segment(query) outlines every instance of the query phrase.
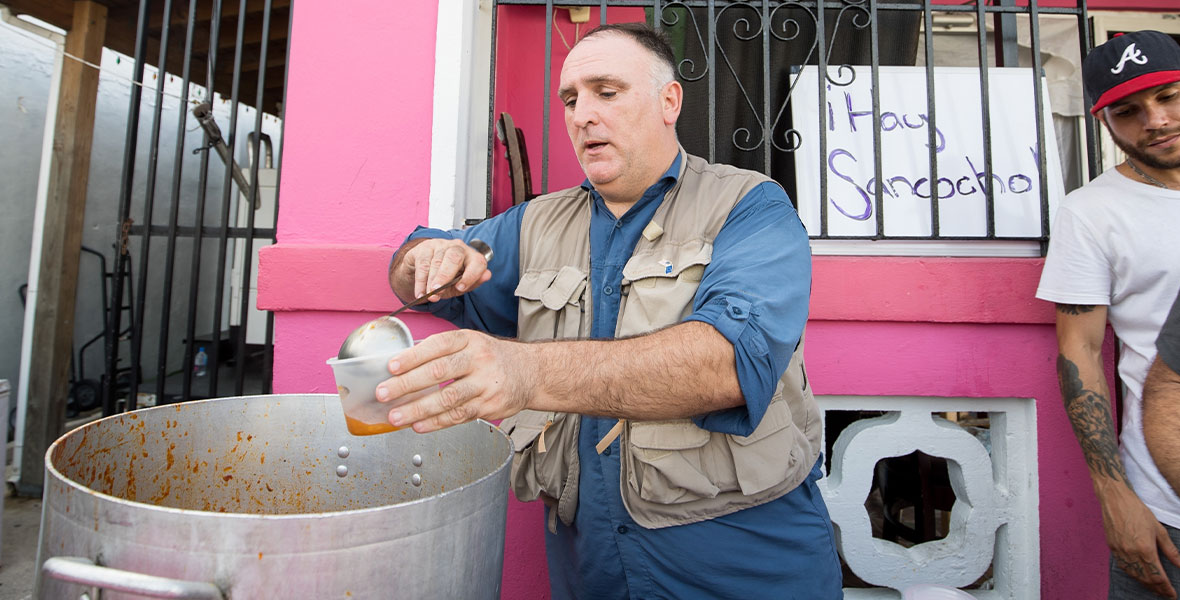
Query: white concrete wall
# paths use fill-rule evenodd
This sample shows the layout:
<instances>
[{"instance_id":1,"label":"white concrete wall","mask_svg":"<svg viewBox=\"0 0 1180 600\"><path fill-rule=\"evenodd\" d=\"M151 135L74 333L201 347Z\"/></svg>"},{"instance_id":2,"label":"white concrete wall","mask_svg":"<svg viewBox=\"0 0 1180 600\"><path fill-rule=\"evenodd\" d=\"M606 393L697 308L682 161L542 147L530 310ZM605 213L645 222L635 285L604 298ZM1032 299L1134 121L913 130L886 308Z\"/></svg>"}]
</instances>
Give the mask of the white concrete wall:
<instances>
[{"instance_id":1,"label":"white concrete wall","mask_svg":"<svg viewBox=\"0 0 1180 600\"><path fill-rule=\"evenodd\" d=\"M24 312L17 291L27 279L37 178L54 51L50 43L0 22L0 208L5 216L0 221L0 348L0 378L9 380L15 390L19 384L19 352ZM119 196L130 83L132 60L104 49L97 108L83 244L105 253L112 269L117 228ZM75 335L76 347L102 331L99 266L95 256L81 255ZM166 224L172 188L179 98L164 97L154 223ZM145 380L154 377L157 352L156 334L161 319L159 301L163 271L164 242L153 244L148 291L149 307L142 361ZM185 322L191 245L182 241L177 247L174 297L168 364L171 371L182 367L180 338ZM191 223L195 213L200 157L191 153L201 142L201 132L190 115L187 125L182 172L180 223ZM151 123L155 103L154 92L145 90L142 103L132 217L137 224L142 223ZM203 250L201 293L198 310L198 333L211 331L216 243L206 240ZM210 168L205 225L220 223L224 168L215 156ZM253 127L256 111L243 105L239 111L238 161L245 164L245 133ZM102 370L101 341L86 351L86 377L97 379ZM279 147L281 123L273 115L265 116L263 129ZM228 136L229 104L215 98L215 117ZM179 95L180 78L166 76L165 92ZM138 279L138 255L133 253L135 273ZM149 67L146 86L154 84Z\"/></svg>"}]
</instances>

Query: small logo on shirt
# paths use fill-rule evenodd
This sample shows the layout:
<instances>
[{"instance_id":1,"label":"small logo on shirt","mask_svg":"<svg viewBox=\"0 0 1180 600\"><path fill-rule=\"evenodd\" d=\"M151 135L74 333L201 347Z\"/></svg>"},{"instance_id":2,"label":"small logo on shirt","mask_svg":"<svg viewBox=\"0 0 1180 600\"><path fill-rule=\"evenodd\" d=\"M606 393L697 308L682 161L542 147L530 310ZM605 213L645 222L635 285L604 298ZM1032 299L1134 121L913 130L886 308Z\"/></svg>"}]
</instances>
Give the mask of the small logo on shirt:
<instances>
[{"instance_id":1,"label":"small logo on shirt","mask_svg":"<svg viewBox=\"0 0 1180 600\"><path fill-rule=\"evenodd\" d=\"M664 274L671 274L673 269L673 263L669 260L665 259L657 263L664 267Z\"/></svg>"},{"instance_id":2,"label":"small logo on shirt","mask_svg":"<svg viewBox=\"0 0 1180 600\"><path fill-rule=\"evenodd\" d=\"M1120 74L1124 69L1126 62L1129 61L1141 65L1145 65L1148 61L1147 57L1143 56L1142 52L1137 49L1135 44L1131 43L1124 51L1116 67L1111 69L1111 74Z\"/></svg>"}]
</instances>

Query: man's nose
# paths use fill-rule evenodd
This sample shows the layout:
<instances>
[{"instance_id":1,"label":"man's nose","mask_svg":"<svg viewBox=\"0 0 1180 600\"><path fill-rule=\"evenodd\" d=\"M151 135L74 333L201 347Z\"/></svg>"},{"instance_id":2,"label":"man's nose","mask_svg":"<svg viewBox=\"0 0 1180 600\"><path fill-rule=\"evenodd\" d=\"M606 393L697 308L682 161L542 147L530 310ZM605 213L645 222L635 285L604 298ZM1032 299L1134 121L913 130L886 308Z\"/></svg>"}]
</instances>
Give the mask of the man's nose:
<instances>
[{"instance_id":1,"label":"man's nose","mask_svg":"<svg viewBox=\"0 0 1180 600\"><path fill-rule=\"evenodd\" d=\"M1145 107L1143 114L1145 128L1150 129L1157 129L1164 128L1172 124L1172 120L1169 116L1168 112L1163 106L1153 103Z\"/></svg>"},{"instance_id":2,"label":"man's nose","mask_svg":"<svg viewBox=\"0 0 1180 600\"><path fill-rule=\"evenodd\" d=\"M573 121L574 125L580 128L592 123L597 123L598 116L596 107L591 99L579 99L575 104L573 114Z\"/></svg>"}]
</instances>

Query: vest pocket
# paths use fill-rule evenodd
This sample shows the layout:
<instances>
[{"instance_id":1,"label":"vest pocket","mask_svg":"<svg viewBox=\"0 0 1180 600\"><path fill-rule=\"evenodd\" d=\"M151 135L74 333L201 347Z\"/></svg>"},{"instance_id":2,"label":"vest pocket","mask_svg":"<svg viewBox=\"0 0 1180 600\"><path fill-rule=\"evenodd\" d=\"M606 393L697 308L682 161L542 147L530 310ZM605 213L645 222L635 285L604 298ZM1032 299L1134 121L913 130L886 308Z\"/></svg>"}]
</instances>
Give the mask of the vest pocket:
<instances>
[{"instance_id":1,"label":"vest pocket","mask_svg":"<svg viewBox=\"0 0 1180 600\"><path fill-rule=\"evenodd\" d=\"M662 504L674 504L692 501L703 497L714 498L721 490L705 473L708 464L717 462L715 452L725 450L709 443L712 437L710 432L699 428L687 420L629 422L627 462L628 462L627 484L641 499Z\"/></svg>"},{"instance_id":2,"label":"vest pocket","mask_svg":"<svg viewBox=\"0 0 1180 600\"><path fill-rule=\"evenodd\" d=\"M712 432L699 428L689 420L630 422L629 428L626 476L630 491L645 501L661 504L681 504L705 498L715 498L719 493L738 491L749 497L781 484L789 478L798 463L800 449L796 443L796 433L786 401L778 393L772 400L759 426L747 437Z\"/></svg>"},{"instance_id":3,"label":"vest pocket","mask_svg":"<svg viewBox=\"0 0 1180 600\"><path fill-rule=\"evenodd\" d=\"M799 451L789 407L780 390L772 399L758 427L748 436L726 435L733 458L737 481L743 494L752 495L782 483L794 469Z\"/></svg>"},{"instance_id":4,"label":"vest pocket","mask_svg":"<svg viewBox=\"0 0 1180 600\"><path fill-rule=\"evenodd\" d=\"M711 259L712 246L706 243L675 247L664 247L659 250L660 254L647 252L633 256L623 267L623 286L626 296L617 327L617 335L632 335L645 333L657 328L677 323L691 312L695 295L705 270Z\"/></svg>"},{"instance_id":5,"label":"vest pocket","mask_svg":"<svg viewBox=\"0 0 1180 600\"><path fill-rule=\"evenodd\" d=\"M518 336L522 339L575 339L589 334L582 331L582 322L586 304L587 274L572 266L566 266L557 271L530 271L523 274L515 291L518 302L518 323L528 323L529 331L519 331Z\"/></svg>"},{"instance_id":6,"label":"vest pocket","mask_svg":"<svg viewBox=\"0 0 1180 600\"><path fill-rule=\"evenodd\" d=\"M514 416L504 419L499 426L512 440L514 456L510 478L513 491L518 500L526 502L542 497L548 504L555 504L554 509L565 524L572 525L577 503L578 462L577 457L578 419L576 415L547 411L524 410Z\"/></svg>"}]
</instances>

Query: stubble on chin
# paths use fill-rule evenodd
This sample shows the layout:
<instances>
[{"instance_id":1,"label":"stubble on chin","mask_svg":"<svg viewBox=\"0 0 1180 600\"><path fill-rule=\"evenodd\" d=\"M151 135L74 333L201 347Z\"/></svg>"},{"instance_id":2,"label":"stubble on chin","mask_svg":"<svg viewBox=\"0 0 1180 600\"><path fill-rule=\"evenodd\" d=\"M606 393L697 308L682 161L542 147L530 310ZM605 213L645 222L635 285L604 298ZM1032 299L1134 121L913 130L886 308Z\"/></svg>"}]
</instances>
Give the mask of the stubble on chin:
<instances>
[{"instance_id":1,"label":"stubble on chin","mask_svg":"<svg viewBox=\"0 0 1180 600\"><path fill-rule=\"evenodd\" d=\"M1140 146L1123 139L1111 132L1111 138L1123 152L1139 165L1145 165L1154 169L1167 170L1180 168L1180 154L1171 159L1162 159L1149 153L1146 149L1146 144L1164 137L1180 134L1180 127L1176 130L1168 132L1158 136Z\"/></svg>"}]
</instances>

